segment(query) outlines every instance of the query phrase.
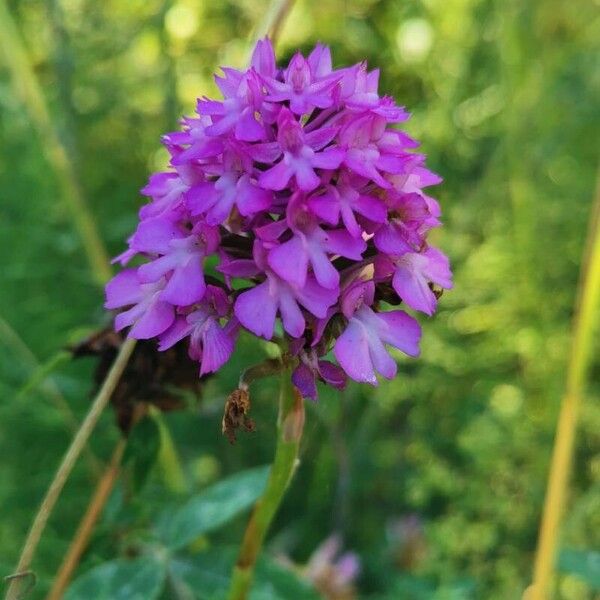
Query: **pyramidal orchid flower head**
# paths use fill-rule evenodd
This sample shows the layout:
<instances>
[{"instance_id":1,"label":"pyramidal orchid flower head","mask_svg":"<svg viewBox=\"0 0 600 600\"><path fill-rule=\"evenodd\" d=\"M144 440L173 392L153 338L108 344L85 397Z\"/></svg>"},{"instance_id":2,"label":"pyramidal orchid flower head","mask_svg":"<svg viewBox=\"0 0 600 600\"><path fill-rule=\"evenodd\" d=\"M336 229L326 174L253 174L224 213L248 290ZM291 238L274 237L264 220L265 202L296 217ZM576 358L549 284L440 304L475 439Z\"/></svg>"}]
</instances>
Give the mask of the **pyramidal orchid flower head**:
<instances>
[{"instance_id":1,"label":"pyramidal orchid flower head","mask_svg":"<svg viewBox=\"0 0 600 600\"><path fill-rule=\"evenodd\" d=\"M140 339L157 338L160 351L186 339L191 357L199 362L200 375L216 371L231 357L240 328L269 340L279 331L288 356L294 361L293 381L304 397L317 399L317 380L342 390L348 377L377 386L377 375L392 379L398 371L392 348L413 357L418 355L421 329L411 310L433 315L441 289L453 287L448 258L427 243L428 232L441 224L439 204L423 190L442 181L424 166L425 156L414 151L419 144L397 126L409 117L405 109L378 92L379 70L369 71L365 63L338 69L333 68L330 49L319 43L307 57L297 52L286 67L278 67L270 40L258 41L247 71L227 68L215 79L223 99L199 98L194 116L182 119L180 131L164 134L162 141L170 156L170 169L152 175L141 192L151 199L140 211L139 223L124 252L114 260L126 266L106 287L106 308L119 311L115 321L116 329L129 328L128 336Z\"/></svg>"}]
</instances>

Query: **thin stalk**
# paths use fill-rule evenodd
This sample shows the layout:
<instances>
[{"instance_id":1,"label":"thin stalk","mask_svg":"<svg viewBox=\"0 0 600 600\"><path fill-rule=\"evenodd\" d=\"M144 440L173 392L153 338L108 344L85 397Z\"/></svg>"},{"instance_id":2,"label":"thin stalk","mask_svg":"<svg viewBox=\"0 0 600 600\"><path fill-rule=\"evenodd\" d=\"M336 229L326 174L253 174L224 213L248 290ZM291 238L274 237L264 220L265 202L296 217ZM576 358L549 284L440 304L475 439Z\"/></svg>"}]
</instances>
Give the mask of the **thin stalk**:
<instances>
[{"instance_id":1,"label":"thin stalk","mask_svg":"<svg viewBox=\"0 0 600 600\"><path fill-rule=\"evenodd\" d=\"M8 577L8 589L5 600L17 600L19 596L19 589L20 575L27 573L46 525L60 494L78 459L121 377L136 343L134 339L128 339L122 346L102 386L92 404L89 411L72 441L49 487L32 524L24 545L14 574Z\"/></svg>"},{"instance_id":2,"label":"thin stalk","mask_svg":"<svg viewBox=\"0 0 600 600\"><path fill-rule=\"evenodd\" d=\"M245 532L237 561L232 574L228 600L246 600L252 584L256 562L269 527L280 505L296 467L299 446L303 430L305 417L303 398L291 382L291 372L287 368L282 371L278 416L276 450L265 492L255 506Z\"/></svg>"},{"instance_id":3,"label":"thin stalk","mask_svg":"<svg viewBox=\"0 0 600 600\"><path fill-rule=\"evenodd\" d=\"M55 580L46 600L60 600L64 593L73 575L88 544L94 528L110 495L119 474L121 462L126 445L126 438L121 438L117 443L109 464L97 485L89 504L60 567Z\"/></svg>"},{"instance_id":4,"label":"thin stalk","mask_svg":"<svg viewBox=\"0 0 600 600\"><path fill-rule=\"evenodd\" d=\"M253 38L254 42L261 39L266 36L269 36L274 46L278 38L287 16L291 10L294 4L294 0L272 0L266 11L263 19L254 32Z\"/></svg>"},{"instance_id":5,"label":"thin stalk","mask_svg":"<svg viewBox=\"0 0 600 600\"><path fill-rule=\"evenodd\" d=\"M561 405L553 451L544 506L533 576L533 583L525 595L532 600L548 600L550 587L558 545L561 518L569 481L578 416L586 382L587 373L591 362L594 336L600 313L600 178L597 185L595 202L591 217L587 243L582 266L578 296L574 319L571 352L567 372L566 389Z\"/></svg>"},{"instance_id":6,"label":"thin stalk","mask_svg":"<svg viewBox=\"0 0 600 600\"><path fill-rule=\"evenodd\" d=\"M39 82L32 67L23 42L5 0L0 0L0 53L12 75L15 87L34 127L37 131L44 153L55 171L61 190L63 200L71 215L94 275L99 283L105 283L111 276L109 256L98 232L95 221L87 204L73 165L67 151L54 126Z\"/></svg>"},{"instance_id":7,"label":"thin stalk","mask_svg":"<svg viewBox=\"0 0 600 600\"><path fill-rule=\"evenodd\" d=\"M169 490L177 494L184 494L188 489L187 479L173 439L170 431L164 420L162 413L156 407L150 407L149 411L150 415L157 425L160 437L160 447L158 457L158 465L161 471L164 483Z\"/></svg>"}]
</instances>

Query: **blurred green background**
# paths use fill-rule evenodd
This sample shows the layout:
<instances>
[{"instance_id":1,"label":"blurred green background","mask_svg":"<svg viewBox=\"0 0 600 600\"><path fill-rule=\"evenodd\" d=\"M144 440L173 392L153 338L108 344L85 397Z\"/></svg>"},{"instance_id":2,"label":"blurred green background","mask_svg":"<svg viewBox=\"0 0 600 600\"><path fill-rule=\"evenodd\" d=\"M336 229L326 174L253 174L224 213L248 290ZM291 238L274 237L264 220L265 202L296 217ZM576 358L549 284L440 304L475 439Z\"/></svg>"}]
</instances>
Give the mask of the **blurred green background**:
<instances>
[{"instance_id":1,"label":"blurred green background","mask_svg":"<svg viewBox=\"0 0 600 600\"><path fill-rule=\"evenodd\" d=\"M277 44L280 63L319 40L332 46L336 66L366 59L382 70L380 88L414 113L406 129L423 142L430 166L446 180L435 192L443 207L445 225L432 240L452 257L456 288L442 297L439 314L425 322L422 358L413 362L401 360L399 377L374 389L352 384L342 396L324 390L319 404L309 406L300 467L272 531L267 551L303 564L328 535L337 531L362 562L356 597L378 599L517 599L530 581L554 429L564 383L579 268L596 181L600 95L598 3L554 0L427 0L403 3L394 0L304 0L296 2ZM8 4L85 197L111 254L121 252L142 200L138 192L150 172L166 164L158 138L193 110L197 96L215 94L212 74L218 64L240 66L246 63L251 34L268 5L258 0L128 0L13 0ZM69 412L79 421L89 406L94 360L53 363L62 348L109 321L102 308L103 294L94 279L61 192L60 179L43 152L49 139L39 132L22 102L23 69L15 79L0 53L0 451L0 572L11 573L30 521L73 432ZM269 347L246 336L228 366L205 385L202 399L188 410L166 414L192 495L222 477L271 461L277 382L254 386L252 403L258 430L231 447L219 432L223 403L242 369L269 353ZM554 597L567 600L593 599L599 588L600 510L600 350L598 342L577 438L576 459L560 543L562 551ZM133 496L119 483L77 573L127 552L143 539L154 512L177 496L157 468ZM31 598L44 597L93 489L94 476L84 456L68 484L47 529L34 564L39 580ZM109 410L93 435L91 446L96 456L107 460L119 434ZM246 516L191 548L190 557L210 544L239 542ZM7 21L2 22L0 36L8 36Z\"/></svg>"}]
</instances>

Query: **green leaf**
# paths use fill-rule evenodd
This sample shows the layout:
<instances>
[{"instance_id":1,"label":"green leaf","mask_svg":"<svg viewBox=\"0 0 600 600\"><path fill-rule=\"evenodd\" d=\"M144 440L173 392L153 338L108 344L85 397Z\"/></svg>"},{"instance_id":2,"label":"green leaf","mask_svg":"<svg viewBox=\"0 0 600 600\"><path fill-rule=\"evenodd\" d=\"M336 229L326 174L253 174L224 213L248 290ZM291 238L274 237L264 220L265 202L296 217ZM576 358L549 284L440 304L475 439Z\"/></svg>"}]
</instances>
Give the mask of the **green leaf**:
<instances>
[{"instance_id":1,"label":"green leaf","mask_svg":"<svg viewBox=\"0 0 600 600\"><path fill-rule=\"evenodd\" d=\"M155 420L147 416L140 420L131 431L123 460L124 464L131 464L133 471L133 481L134 487L137 491L142 488L152 468L156 462L160 448L160 430Z\"/></svg>"},{"instance_id":2,"label":"green leaf","mask_svg":"<svg viewBox=\"0 0 600 600\"><path fill-rule=\"evenodd\" d=\"M237 550L233 548L221 548L199 554L190 559L176 559L171 561L170 568L170 575L171 579L180 583L188 592L192 592L195 600L214 600L226 597L232 569L235 562ZM318 600L321 598L310 585L300 579L290 570L281 566L267 558L260 558L256 568L254 583L248 600Z\"/></svg>"},{"instance_id":3,"label":"green leaf","mask_svg":"<svg viewBox=\"0 0 600 600\"><path fill-rule=\"evenodd\" d=\"M75 580L65 594L65 600L153 600L159 596L163 588L166 575L166 567L165 563L149 556L145 556L134 560L127 560L121 559L105 563L92 569Z\"/></svg>"},{"instance_id":4,"label":"green leaf","mask_svg":"<svg viewBox=\"0 0 600 600\"><path fill-rule=\"evenodd\" d=\"M216 484L192 498L178 510L165 510L158 519L157 529L158 535L167 546L174 550L181 548L201 535L218 528L255 503L262 493L265 487L270 467L265 466L242 472Z\"/></svg>"},{"instance_id":5,"label":"green leaf","mask_svg":"<svg viewBox=\"0 0 600 600\"><path fill-rule=\"evenodd\" d=\"M569 549L562 549L559 555L558 564L558 570L578 577L594 589L600 589L600 552Z\"/></svg>"}]
</instances>

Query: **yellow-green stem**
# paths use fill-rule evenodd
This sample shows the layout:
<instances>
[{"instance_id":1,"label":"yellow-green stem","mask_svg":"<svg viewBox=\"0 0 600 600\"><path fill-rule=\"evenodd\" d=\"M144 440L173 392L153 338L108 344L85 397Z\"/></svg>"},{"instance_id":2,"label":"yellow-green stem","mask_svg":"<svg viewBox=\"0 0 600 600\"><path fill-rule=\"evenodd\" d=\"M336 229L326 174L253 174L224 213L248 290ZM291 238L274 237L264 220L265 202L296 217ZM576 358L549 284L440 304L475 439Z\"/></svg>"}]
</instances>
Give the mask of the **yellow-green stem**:
<instances>
[{"instance_id":1,"label":"yellow-green stem","mask_svg":"<svg viewBox=\"0 0 600 600\"><path fill-rule=\"evenodd\" d=\"M304 406L302 397L292 383L290 370L286 368L282 371L277 430L276 452L265 491L256 504L246 529L237 561L232 574L228 600L246 600L252 584L256 562L270 525L280 505L296 467L299 446L304 424Z\"/></svg>"},{"instance_id":2,"label":"yellow-green stem","mask_svg":"<svg viewBox=\"0 0 600 600\"><path fill-rule=\"evenodd\" d=\"M22 40L5 0L0 0L0 53L12 75L15 87L34 127L38 133L43 150L54 170L61 188L62 197L71 215L95 277L99 283L105 283L111 276L111 271L109 257L97 229L94 219L86 202L74 168L67 151L52 122L41 87L32 67Z\"/></svg>"},{"instance_id":3,"label":"yellow-green stem","mask_svg":"<svg viewBox=\"0 0 600 600\"><path fill-rule=\"evenodd\" d=\"M129 338L122 346L102 386L92 404L89 411L73 439L49 487L38 511L34 519L24 545L14 574L8 577L8 588L5 600L17 600L21 594L19 592L22 575L27 573L46 525L61 492L73 469L77 460L88 440L121 377L137 341Z\"/></svg>"},{"instance_id":4,"label":"yellow-green stem","mask_svg":"<svg viewBox=\"0 0 600 600\"><path fill-rule=\"evenodd\" d=\"M546 600L551 597L550 588L558 544L561 517L568 485L577 425L577 420L593 347L594 334L600 313L600 181L591 217L587 244L582 266L579 290L573 327L572 345L567 374L566 389L561 405L551 463L534 570L533 583L527 591L526 597L531 600Z\"/></svg>"}]
</instances>

